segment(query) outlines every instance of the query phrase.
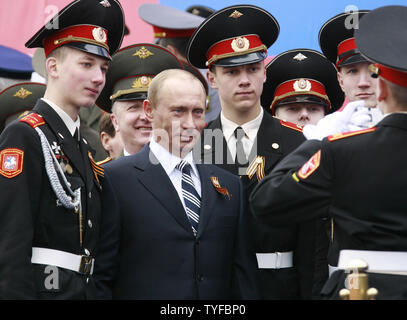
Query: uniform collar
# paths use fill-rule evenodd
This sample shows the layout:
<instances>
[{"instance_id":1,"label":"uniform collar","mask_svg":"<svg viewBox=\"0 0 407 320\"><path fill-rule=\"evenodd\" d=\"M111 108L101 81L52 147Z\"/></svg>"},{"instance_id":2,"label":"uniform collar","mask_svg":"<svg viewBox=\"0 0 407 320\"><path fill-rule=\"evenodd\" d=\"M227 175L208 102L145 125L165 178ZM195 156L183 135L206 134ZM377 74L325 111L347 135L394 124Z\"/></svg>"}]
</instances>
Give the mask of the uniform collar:
<instances>
[{"instance_id":1,"label":"uniform collar","mask_svg":"<svg viewBox=\"0 0 407 320\"><path fill-rule=\"evenodd\" d=\"M76 121L73 121L71 117L61 108L50 100L44 98L40 98L45 102L57 113L64 123L73 137L74 133L77 128L79 132L80 125L80 121L79 114Z\"/></svg>"},{"instance_id":2,"label":"uniform collar","mask_svg":"<svg viewBox=\"0 0 407 320\"><path fill-rule=\"evenodd\" d=\"M256 138L258 130L262 121L264 112L263 108L260 108L260 112L258 116L254 119L241 125L239 125L228 119L224 115L222 110L220 117L221 121L222 129L226 141L228 141L234 133L235 129L240 126L244 131L247 136L251 142L254 142Z\"/></svg>"}]
</instances>

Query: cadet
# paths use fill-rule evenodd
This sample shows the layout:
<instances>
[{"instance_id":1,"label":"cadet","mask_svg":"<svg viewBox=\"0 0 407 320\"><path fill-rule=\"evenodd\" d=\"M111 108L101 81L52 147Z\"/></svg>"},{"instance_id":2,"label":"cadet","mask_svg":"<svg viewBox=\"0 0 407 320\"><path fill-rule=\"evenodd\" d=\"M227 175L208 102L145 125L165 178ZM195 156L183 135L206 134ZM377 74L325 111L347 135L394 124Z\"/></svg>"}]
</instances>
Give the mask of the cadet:
<instances>
[{"instance_id":1,"label":"cadet","mask_svg":"<svg viewBox=\"0 0 407 320\"><path fill-rule=\"evenodd\" d=\"M261 99L262 105L265 109L278 118L303 126L309 123L316 124L324 115L341 107L344 99L344 95L337 81L337 72L335 66L320 53L314 50L308 49L293 49L282 53L275 57L267 66L267 79L264 85Z\"/></svg>"},{"instance_id":2,"label":"cadet","mask_svg":"<svg viewBox=\"0 0 407 320\"><path fill-rule=\"evenodd\" d=\"M268 223L289 223L302 221L320 216L328 212L334 219L333 242L331 248L332 256L340 269L331 274L321 293L326 297L339 299L338 291L345 286L346 269L349 262L356 258L364 260L368 265L368 274L369 286L378 289L377 299L407 299L407 224L405 190L407 151L405 147L407 136L407 64L404 56L407 46L407 40L403 33L407 26L407 6L387 6L373 10L361 19L359 28L355 32L355 42L357 47L364 56L375 63L370 69L374 77L378 77L376 96L378 100L378 108L386 115L376 126L355 132L331 135L321 141L309 140L288 156L256 187L249 199L258 219ZM348 112L346 107L342 112Z\"/></svg>"},{"instance_id":3,"label":"cadet","mask_svg":"<svg viewBox=\"0 0 407 320\"><path fill-rule=\"evenodd\" d=\"M0 134L4 129L4 128L14 120L25 114L34 107L34 106L39 98L43 97L46 88L44 84L40 83L30 82L22 82L13 85L3 90L0 94Z\"/></svg>"},{"instance_id":4,"label":"cadet","mask_svg":"<svg viewBox=\"0 0 407 320\"><path fill-rule=\"evenodd\" d=\"M184 69L194 74L204 85L207 92L207 105L205 117L205 121L208 122L214 119L219 115L220 109L220 104L217 91L209 88L206 79L202 74L206 75L207 71L205 66L198 70L187 62L186 51L188 42L191 36L198 26L205 20L202 16L179 10L174 8L159 4L146 3L139 6L139 16L153 27L155 42L171 51L180 60L183 65Z\"/></svg>"},{"instance_id":5,"label":"cadet","mask_svg":"<svg viewBox=\"0 0 407 320\"><path fill-rule=\"evenodd\" d=\"M120 133L116 133L115 129L112 122L111 115L105 111L100 118L99 123L99 131L100 139L104 149L107 151L110 156L103 161L97 163L100 165L103 163L119 158L123 155L123 144L120 135Z\"/></svg>"},{"instance_id":6,"label":"cadet","mask_svg":"<svg viewBox=\"0 0 407 320\"><path fill-rule=\"evenodd\" d=\"M208 78L212 87L218 90L222 108L220 116L209 124L201 137L202 160L219 166L236 175L240 175L245 188L247 198L253 188L284 156L288 154L304 141L300 126L274 118L260 106L260 98L266 78L264 60L267 56L267 48L271 46L279 35L279 25L272 15L259 7L248 5L236 5L217 11L201 24L191 38L188 49L188 59L196 68L209 67ZM312 260L314 249L313 234L295 225L284 227L270 226L253 221L252 234L255 241L262 297L268 299L297 299L301 297L297 270L303 268L294 261L302 261L313 266ZM307 247L311 249L301 249L297 253L307 255L306 260L295 254L299 246ZM301 242L297 241L299 232L307 236Z\"/></svg>"},{"instance_id":7,"label":"cadet","mask_svg":"<svg viewBox=\"0 0 407 320\"><path fill-rule=\"evenodd\" d=\"M143 106L143 102L147 97L147 93L149 85L154 76L166 69L183 69L177 58L168 50L158 45L145 43L141 43L122 48L113 56L111 65L107 75L107 79L106 84L102 92L97 101L97 105L105 111L111 114L111 119L116 131L121 135L121 139L123 143L123 155L128 155L135 154L142 149L147 142L149 142L151 134L151 124L145 114Z\"/></svg>"},{"instance_id":8,"label":"cadet","mask_svg":"<svg viewBox=\"0 0 407 320\"><path fill-rule=\"evenodd\" d=\"M47 86L44 97L38 101L32 112L7 126L0 137L0 186L1 190L0 213L0 241L2 248L0 252L0 298L11 299L84 299L94 297L93 265L99 236L100 214L100 181L103 171L94 162L86 142L81 136L78 113L81 107L89 107L93 105L104 85L110 57L120 46L124 28L123 13L120 4L114 0L78 0L65 7L32 37L25 45L30 48L44 46L46 58ZM51 28L52 21L58 21L58 28Z\"/></svg>"},{"instance_id":9,"label":"cadet","mask_svg":"<svg viewBox=\"0 0 407 320\"><path fill-rule=\"evenodd\" d=\"M361 100L359 108L368 107L369 113L371 120L366 126L372 126L382 118L381 112L376 107L376 79L371 78L368 70L369 62L360 53L359 49L356 47L354 39L354 31L358 28L360 19L370 10L361 10L359 11L352 11L338 14L327 21L321 28L319 32L319 44L324 55L336 66L338 71L337 75L338 81L344 93L347 100L351 102Z\"/></svg>"}]
</instances>

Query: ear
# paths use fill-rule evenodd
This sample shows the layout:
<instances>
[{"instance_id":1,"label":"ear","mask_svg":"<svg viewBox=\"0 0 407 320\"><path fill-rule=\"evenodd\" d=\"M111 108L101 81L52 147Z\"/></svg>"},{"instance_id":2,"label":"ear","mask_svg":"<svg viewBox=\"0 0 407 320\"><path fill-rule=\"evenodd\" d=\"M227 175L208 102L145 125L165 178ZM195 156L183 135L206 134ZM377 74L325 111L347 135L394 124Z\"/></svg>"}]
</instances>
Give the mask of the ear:
<instances>
[{"instance_id":1,"label":"ear","mask_svg":"<svg viewBox=\"0 0 407 320\"><path fill-rule=\"evenodd\" d=\"M53 78L57 78L58 76L57 59L54 57L50 57L46 59L45 64L46 71L49 77Z\"/></svg>"},{"instance_id":2,"label":"ear","mask_svg":"<svg viewBox=\"0 0 407 320\"><path fill-rule=\"evenodd\" d=\"M389 94L389 88L387 84L383 79L379 78L378 77L377 89L376 96L377 94L377 99L379 102L384 100L388 98Z\"/></svg>"},{"instance_id":3,"label":"ear","mask_svg":"<svg viewBox=\"0 0 407 320\"><path fill-rule=\"evenodd\" d=\"M112 113L110 116L111 120L116 132L119 132L120 131L118 121L116 114Z\"/></svg>"},{"instance_id":4,"label":"ear","mask_svg":"<svg viewBox=\"0 0 407 320\"><path fill-rule=\"evenodd\" d=\"M342 74L340 70L338 70L337 75L338 82L343 92L345 92L343 85L343 81Z\"/></svg>"},{"instance_id":5,"label":"ear","mask_svg":"<svg viewBox=\"0 0 407 320\"><path fill-rule=\"evenodd\" d=\"M151 102L147 99L143 101L143 106L145 114L147 118L150 122L153 120L153 108Z\"/></svg>"},{"instance_id":6,"label":"ear","mask_svg":"<svg viewBox=\"0 0 407 320\"><path fill-rule=\"evenodd\" d=\"M265 83L267 79L267 70L265 64L264 66L264 62L263 61L264 71L264 79L263 83Z\"/></svg>"},{"instance_id":7,"label":"ear","mask_svg":"<svg viewBox=\"0 0 407 320\"><path fill-rule=\"evenodd\" d=\"M214 89L218 89L218 87L216 83L216 69L215 72L213 72L209 70L206 75L207 77L208 82L210 86Z\"/></svg>"},{"instance_id":8,"label":"ear","mask_svg":"<svg viewBox=\"0 0 407 320\"><path fill-rule=\"evenodd\" d=\"M105 132L103 130L100 134L100 137L101 143L104 149L109 153L113 150L109 142L111 137Z\"/></svg>"}]
</instances>

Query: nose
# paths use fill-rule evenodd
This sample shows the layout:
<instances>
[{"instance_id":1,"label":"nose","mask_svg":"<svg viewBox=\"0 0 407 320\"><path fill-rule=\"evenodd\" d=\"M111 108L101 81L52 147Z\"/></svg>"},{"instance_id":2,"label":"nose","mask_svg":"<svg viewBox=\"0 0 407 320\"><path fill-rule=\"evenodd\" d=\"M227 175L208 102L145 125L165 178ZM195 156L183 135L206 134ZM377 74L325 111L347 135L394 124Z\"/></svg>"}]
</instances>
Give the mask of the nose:
<instances>
[{"instance_id":1,"label":"nose","mask_svg":"<svg viewBox=\"0 0 407 320\"><path fill-rule=\"evenodd\" d=\"M240 72L240 78L239 85L242 86L246 86L250 85L250 82L247 72L244 70Z\"/></svg>"},{"instance_id":2,"label":"nose","mask_svg":"<svg viewBox=\"0 0 407 320\"><path fill-rule=\"evenodd\" d=\"M367 70L363 70L360 74L359 83L358 81L358 86L362 88L363 87L370 87L371 85L371 81L372 79L369 72Z\"/></svg>"},{"instance_id":3,"label":"nose","mask_svg":"<svg viewBox=\"0 0 407 320\"><path fill-rule=\"evenodd\" d=\"M92 82L95 84L100 85L104 84L105 81L106 73L104 72L99 68L95 68L95 70L92 78Z\"/></svg>"},{"instance_id":4,"label":"nose","mask_svg":"<svg viewBox=\"0 0 407 320\"><path fill-rule=\"evenodd\" d=\"M306 109L308 108L302 108L299 113L299 120L303 121L308 120L310 119L308 110Z\"/></svg>"},{"instance_id":5,"label":"nose","mask_svg":"<svg viewBox=\"0 0 407 320\"><path fill-rule=\"evenodd\" d=\"M192 112L187 112L183 120L182 125L184 129L190 129L195 128L195 125Z\"/></svg>"}]
</instances>

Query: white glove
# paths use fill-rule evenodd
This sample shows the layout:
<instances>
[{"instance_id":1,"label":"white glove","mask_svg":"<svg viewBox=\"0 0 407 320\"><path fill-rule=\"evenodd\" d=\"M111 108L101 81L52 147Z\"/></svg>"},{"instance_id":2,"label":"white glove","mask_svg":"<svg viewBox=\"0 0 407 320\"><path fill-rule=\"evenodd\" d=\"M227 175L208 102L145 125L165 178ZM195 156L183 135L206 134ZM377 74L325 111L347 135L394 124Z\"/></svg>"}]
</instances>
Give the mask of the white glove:
<instances>
[{"instance_id":1,"label":"white glove","mask_svg":"<svg viewBox=\"0 0 407 320\"><path fill-rule=\"evenodd\" d=\"M348 126L351 119L355 114L356 108L364 107L366 101L362 100L358 100L348 103L342 111L337 111L324 117L325 118L320 119L316 125L309 124L304 126L303 133L307 140L314 139L321 140L326 137L330 135L350 131ZM368 119L365 116L363 109L361 112L356 115L355 123L360 123L356 121L359 121L362 123Z\"/></svg>"}]
</instances>

